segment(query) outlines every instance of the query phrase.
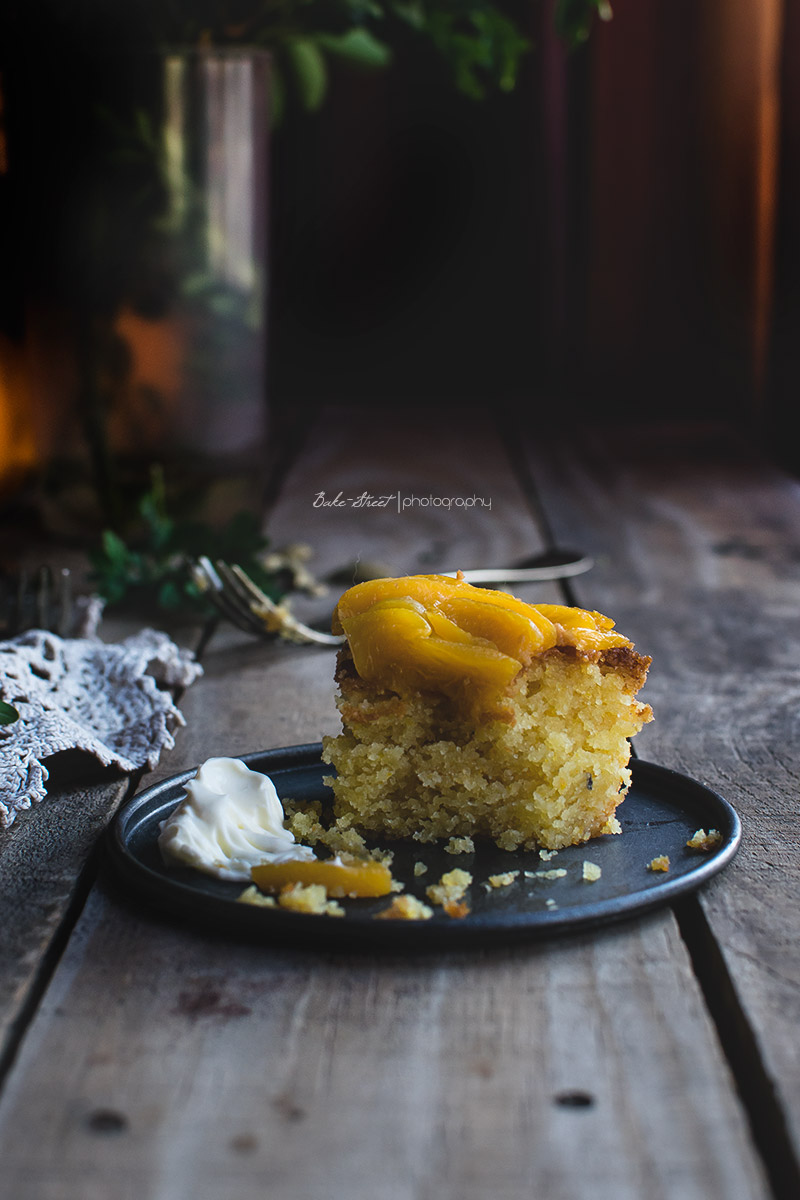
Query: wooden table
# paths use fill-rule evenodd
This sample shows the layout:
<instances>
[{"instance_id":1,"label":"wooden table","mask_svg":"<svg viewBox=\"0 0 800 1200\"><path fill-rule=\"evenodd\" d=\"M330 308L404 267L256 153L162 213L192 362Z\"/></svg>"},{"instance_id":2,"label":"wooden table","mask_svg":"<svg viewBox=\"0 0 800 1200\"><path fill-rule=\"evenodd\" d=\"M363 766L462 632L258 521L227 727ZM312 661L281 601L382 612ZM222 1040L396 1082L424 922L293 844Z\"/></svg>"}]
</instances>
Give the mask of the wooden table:
<instances>
[{"instance_id":1,"label":"wooden table","mask_svg":"<svg viewBox=\"0 0 800 1200\"><path fill-rule=\"evenodd\" d=\"M0 838L0 1046L0 1196L6 1200L484 1200L644 1200L789 1200L800 1195L800 961L797 835L800 686L800 491L736 435L718 427L570 430L565 435L496 428L468 414L402 414L394 424L342 412L322 414L284 481L268 522L274 541L308 540L322 573L360 555L398 574L511 562L553 541L591 553L596 567L571 585L574 602L607 612L654 662L646 691L657 718L637 739L639 756L692 775L728 797L744 820L743 849L723 874L678 906L582 935L480 950L392 956L247 944L155 914L118 889L94 846L129 782L102 777L55 793ZM336 729L330 650L257 643L229 629L211 641L204 654L205 674L180 701L188 724L150 782L208 758L312 741ZM314 507L314 497L344 495L476 498L474 506ZM520 590L526 599L558 599L554 586Z\"/></svg>"}]
</instances>

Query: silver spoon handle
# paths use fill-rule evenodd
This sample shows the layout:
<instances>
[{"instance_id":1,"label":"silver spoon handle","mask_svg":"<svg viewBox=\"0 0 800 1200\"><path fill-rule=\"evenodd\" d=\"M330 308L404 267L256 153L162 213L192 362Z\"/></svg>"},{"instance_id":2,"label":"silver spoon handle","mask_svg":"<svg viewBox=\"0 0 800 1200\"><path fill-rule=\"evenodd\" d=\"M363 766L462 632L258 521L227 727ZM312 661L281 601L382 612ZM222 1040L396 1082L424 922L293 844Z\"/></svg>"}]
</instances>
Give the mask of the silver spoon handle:
<instances>
[{"instance_id":1,"label":"silver spoon handle","mask_svg":"<svg viewBox=\"0 0 800 1200\"><path fill-rule=\"evenodd\" d=\"M585 557L576 561L558 565L529 568L492 568L468 570L462 572L464 581L472 584L485 583L522 583L562 579L583 574L592 568L593 564L591 558ZM459 572L441 572L446 576L455 577Z\"/></svg>"}]
</instances>

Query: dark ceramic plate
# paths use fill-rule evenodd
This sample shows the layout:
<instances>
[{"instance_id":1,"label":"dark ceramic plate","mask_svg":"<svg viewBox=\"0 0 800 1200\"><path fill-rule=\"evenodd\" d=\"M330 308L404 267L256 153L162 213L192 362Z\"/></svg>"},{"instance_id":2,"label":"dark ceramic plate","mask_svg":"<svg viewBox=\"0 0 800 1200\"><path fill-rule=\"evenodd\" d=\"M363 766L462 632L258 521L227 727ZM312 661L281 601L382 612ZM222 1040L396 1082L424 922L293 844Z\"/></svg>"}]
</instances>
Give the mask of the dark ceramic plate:
<instances>
[{"instance_id":1,"label":"dark ceramic plate","mask_svg":"<svg viewBox=\"0 0 800 1200\"><path fill-rule=\"evenodd\" d=\"M346 917L316 916L236 903L245 885L219 881L188 868L164 865L157 846L159 825L184 797L183 787L195 771L184 772L144 790L122 805L109 831L108 846L115 876L156 907L206 927L228 930L229 935L353 947L361 943L386 948L474 944L560 934L639 914L694 890L729 863L740 843L740 822L733 808L720 796L693 779L650 763L632 760L632 786L617 814L624 832L563 850L546 862L534 851L501 852L492 842L477 842L474 855L447 855L442 845L380 841L382 848L394 850L393 874L413 894L425 900L425 888L456 866L469 871L474 879L467 898L472 910L465 919L450 919L439 907L428 921L376 921L373 916L388 905L388 899L345 901ZM243 757L249 767L272 776L280 797L331 802L331 792L321 780L331 769L321 764L319 744L259 752ZM710 854L688 850L686 842L698 828L720 830L721 842ZM510 886L490 890L483 886L488 876L518 869L520 873ZM648 862L659 855L669 855L671 869L666 873L648 871ZM582 880L585 859L601 867L601 879L592 883ZM567 874L557 879L524 873L562 868ZM421 860L429 866L424 876L414 876L414 863Z\"/></svg>"}]
</instances>

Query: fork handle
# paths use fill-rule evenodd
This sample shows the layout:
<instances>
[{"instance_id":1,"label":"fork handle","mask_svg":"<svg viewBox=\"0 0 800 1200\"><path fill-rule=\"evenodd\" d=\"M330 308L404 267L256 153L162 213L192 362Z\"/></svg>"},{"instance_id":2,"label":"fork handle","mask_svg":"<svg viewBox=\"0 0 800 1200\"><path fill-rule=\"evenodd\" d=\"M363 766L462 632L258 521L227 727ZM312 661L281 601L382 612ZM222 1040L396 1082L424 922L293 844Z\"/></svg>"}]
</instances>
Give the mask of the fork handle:
<instances>
[{"instance_id":1,"label":"fork handle","mask_svg":"<svg viewBox=\"0 0 800 1200\"><path fill-rule=\"evenodd\" d=\"M593 562L590 558L586 557L566 564L529 568L492 568L468 570L462 572L463 581L473 584L486 583L517 583L556 580L576 576L584 573L592 568ZM449 577L456 577L459 572L442 572Z\"/></svg>"}]
</instances>

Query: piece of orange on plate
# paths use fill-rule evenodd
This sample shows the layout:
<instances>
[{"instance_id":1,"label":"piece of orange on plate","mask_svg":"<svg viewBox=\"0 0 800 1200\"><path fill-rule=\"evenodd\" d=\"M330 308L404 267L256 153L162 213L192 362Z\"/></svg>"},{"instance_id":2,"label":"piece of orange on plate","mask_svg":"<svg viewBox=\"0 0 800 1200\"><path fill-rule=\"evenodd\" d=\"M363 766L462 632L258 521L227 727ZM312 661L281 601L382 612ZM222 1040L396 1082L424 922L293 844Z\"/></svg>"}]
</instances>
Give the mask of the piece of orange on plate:
<instances>
[{"instance_id":1,"label":"piece of orange on plate","mask_svg":"<svg viewBox=\"0 0 800 1200\"><path fill-rule=\"evenodd\" d=\"M250 870L253 881L263 892L278 893L285 887L297 883L305 885L320 884L324 886L328 896L333 897L367 898L385 896L391 892L393 880L390 870L385 864L376 860L349 856L326 860L291 860L280 863L269 863L255 866Z\"/></svg>"}]
</instances>

